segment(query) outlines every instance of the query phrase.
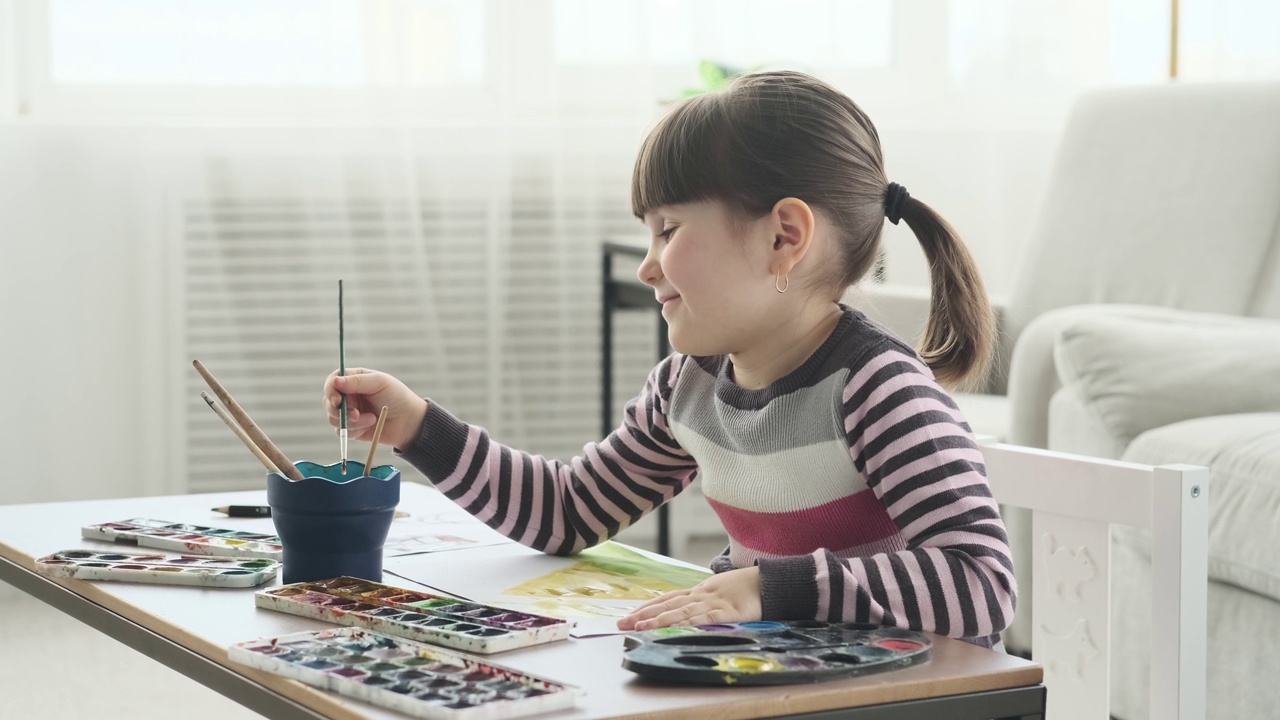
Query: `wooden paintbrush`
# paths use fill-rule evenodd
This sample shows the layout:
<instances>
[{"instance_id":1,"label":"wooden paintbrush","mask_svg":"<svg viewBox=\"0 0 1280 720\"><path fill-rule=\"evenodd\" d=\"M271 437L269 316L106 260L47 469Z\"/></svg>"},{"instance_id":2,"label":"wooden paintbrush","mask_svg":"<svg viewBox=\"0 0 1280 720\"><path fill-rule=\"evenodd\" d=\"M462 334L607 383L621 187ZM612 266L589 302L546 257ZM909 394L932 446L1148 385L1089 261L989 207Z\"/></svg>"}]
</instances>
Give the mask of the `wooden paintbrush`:
<instances>
[{"instance_id":1,"label":"wooden paintbrush","mask_svg":"<svg viewBox=\"0 0 1280 720\"><path fill-rule=\"evenodd\" d=\"M288 458L266 435L254 422L248 414L212 374L196 358L193 365L226 408L250 438L282 473L291 480L299 481L305 479Z\"/></svg>"},{"instance_id":2,"label":"wooden paintbrush","mask_svg":"<svg viewBox=\"0 0 1280 720\"><path fill-rule=\"evenodd\" d=\"M263 465L268 471L278 472L278 469L245 432L243 428L220 406L205 392L201 391L200 395L212 410L245 445Z\"/></svg>"},{"instance_id":3,"label":"wooden paintbrush","mask_svg":"<svg viewBox=\"0 0 1280 720\"><path fill-rule=\"evenodd\" d=\"M371 441L371 444L364 468L364 474L369 477L373 465L374 457L386 419L388 411L388 406L382 406L379 415Z\"/></svg>"}]
</instances>

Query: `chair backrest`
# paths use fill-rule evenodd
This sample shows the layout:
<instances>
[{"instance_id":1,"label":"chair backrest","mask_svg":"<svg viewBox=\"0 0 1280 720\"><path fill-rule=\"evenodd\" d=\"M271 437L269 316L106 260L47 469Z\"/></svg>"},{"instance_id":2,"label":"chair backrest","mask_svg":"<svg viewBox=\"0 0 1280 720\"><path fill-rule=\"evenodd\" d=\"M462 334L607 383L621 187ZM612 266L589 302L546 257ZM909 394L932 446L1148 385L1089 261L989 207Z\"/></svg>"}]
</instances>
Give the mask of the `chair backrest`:
<instances>
[{"instance_id":1,"label":"chair backrest","mask_svg":"<svg viewBox=\"0 0 1280 720\"><path fill-rule=\"evenodd\" d=\"M1007 371L1009 353L1025 325L1047 310L1078 304L1125 303L1280 319L1280 83L1233 84L1180 84L1099 91L1083 96L1073 107L1058 148L1032 236L1022 249L1004 320L1001 368Z\"/></svg>"},{"instance_id":2,"label":"chair backrest","mask_svg":"<svg viewBox=\"0 0 1280 720\"><path fill-rule=\"evenodd\" d=\"M1003 505L1031 509L1034 544L1032 587L1019 590L1032 595L1032 656L1044 667L1047 692L1046 717L1100 720L1110 718L1110 525L1129 525L1152 530L1152 623L1150 717L1165 720L1203 720L1205 716L1207 619L1208 469L1188 465L1148 466L990 442L982 446L993 495Z\"/></svg>"}]
</instances>

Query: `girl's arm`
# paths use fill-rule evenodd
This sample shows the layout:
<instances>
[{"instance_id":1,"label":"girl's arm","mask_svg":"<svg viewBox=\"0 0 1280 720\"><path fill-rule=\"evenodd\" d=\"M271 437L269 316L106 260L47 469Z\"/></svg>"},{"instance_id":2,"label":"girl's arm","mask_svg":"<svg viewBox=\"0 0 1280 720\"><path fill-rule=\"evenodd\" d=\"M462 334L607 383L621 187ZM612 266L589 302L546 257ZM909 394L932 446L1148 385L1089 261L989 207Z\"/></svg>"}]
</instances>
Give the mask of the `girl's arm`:
<instances>
[{"instance_id":1,"label":"girl's arm","mask_svg":"<svg viewBox=\"0 0 1280 720\"><path fill-rule=\"evenodd\" d=\"M953 400L935 382L930 371L915 357L894 347L874 357L848 380L844 389L842 411L852 459L906 541L907 550L865 557L839 558L824 549L802 557L760 561L763 617L813 617L830 621L874 622L957 637L984 638L1003 630L1012 618L1016 599L1016 584L1005 530L987 483L982 455Z\"/></svg>"},{"instance_id":2,"label":"girl's arm","mask_svg":"<svg viewBox=\"0 0 1280 720\"><path fill-rule=\"evenodd\" d=\"M692 481L696 465L673 438L666 422L671 392L685 356L674 353L652 371L641 394L626 405L622 425L601 442L586 445L581 455L566 463L530 455L492 441L486 429L462 422L432 401L415 440L401 454L426 475L446 496L499 532L534 549L553 554L568 555L604 541L676 495Z\"/></svg>"}]
</instances>

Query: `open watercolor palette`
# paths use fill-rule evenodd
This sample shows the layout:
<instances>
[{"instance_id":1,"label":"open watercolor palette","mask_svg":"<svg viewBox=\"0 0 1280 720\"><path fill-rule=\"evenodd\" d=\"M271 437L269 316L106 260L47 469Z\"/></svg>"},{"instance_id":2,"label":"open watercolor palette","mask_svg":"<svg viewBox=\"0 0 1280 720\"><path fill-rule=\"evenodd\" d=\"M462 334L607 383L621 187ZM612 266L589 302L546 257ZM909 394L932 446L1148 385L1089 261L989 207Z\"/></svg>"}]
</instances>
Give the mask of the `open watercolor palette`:
<instances>
[{"instance_id":1,"label":"open watercolor palette","mask_svg":"<svg viewBox=\"0 0 1280 720\"><path fill-rule=\"evenodd\" d=\"M130 554L83 549L61 551L35 561L36 571L46 576L82 579L218 587L254 587L275 578L281 563L266 559L241 559L159 554Z\"/></svg>"},{"instance_id":2,"label":"open watercolor palette","mask_svg":"<svg viewBox=\"0 0 1280 720\"><path fill-rule=\"evenodd\" d=\"M134 519L104 523L81 527L82 537L133 545L205 555L237 557L255 557L280 561L283 551L280 539L273 535L151 519Z\"/></svg>"},{"instance_id":3,"label":"open watercolor palette","mask_svg":"<svg viewBox=\"0 0 1280 720\"><path fill-rule=\"evenodd\" d=\"M228 650L231 660L419 718L431 720L500 720L573 707L582 690L457 653L356 628L340 628L294 634L237 644Z\"/></svg>"},{"instance_id":4,"label":"open watercolor palette","mask_svg":"<svg viewBox=\"0 0 1280 720\"><path fill-rule=\"evenodd\" d=\"M330 580L290 584L255 592L256 606L344 625L361 627L387 634L459 649L478 654L490 654L568 638L574 624L565 620L463 601L455 598L400 588L352 577L339 577Z\"/></svg>"},{"instance_id":5,"label":"open watercolor palette","mask_svg":"<svg viewBox=\"0 0 1280 720\"><path fill-rule=\"evenodd\" d=\"M670 682L723 685L759 685L811 683L903 668L928 660L932 644L926 635L908 630L859 623L791 622L760 621L729 624L714 624L691 627L671 627L626 635L623 667L645 677Z\"/></svg>"}]
</instances>

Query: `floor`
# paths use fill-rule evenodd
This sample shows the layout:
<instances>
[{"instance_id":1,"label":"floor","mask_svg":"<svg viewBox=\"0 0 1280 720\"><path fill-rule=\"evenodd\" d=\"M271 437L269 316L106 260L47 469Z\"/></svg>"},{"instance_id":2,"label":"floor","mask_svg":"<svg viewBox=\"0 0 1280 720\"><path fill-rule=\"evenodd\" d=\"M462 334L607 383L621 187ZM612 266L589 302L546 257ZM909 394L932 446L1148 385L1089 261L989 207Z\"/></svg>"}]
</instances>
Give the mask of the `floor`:
<instances>
[{"instance_id":1,"label":"floor","mask_svg":"<svg viewBox=\"0 0 1280 720\"><path fill-rule=\"evenodd\" d=\"M0 582L0 664L0 718L16 718L120 720L163 716L161 709L181 707L184 720L248 720L260 716L159 663L15 589ZM725 547L725 537L693 538L676 557L704 565ZM53 672L76 673L75 691L59 690L49 675ZM639 547L653 549L648 538L622 536L618 539ZM75 648L74 666L68 663L67 648Z\"/></svg>"}]
</instances>

